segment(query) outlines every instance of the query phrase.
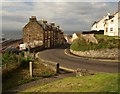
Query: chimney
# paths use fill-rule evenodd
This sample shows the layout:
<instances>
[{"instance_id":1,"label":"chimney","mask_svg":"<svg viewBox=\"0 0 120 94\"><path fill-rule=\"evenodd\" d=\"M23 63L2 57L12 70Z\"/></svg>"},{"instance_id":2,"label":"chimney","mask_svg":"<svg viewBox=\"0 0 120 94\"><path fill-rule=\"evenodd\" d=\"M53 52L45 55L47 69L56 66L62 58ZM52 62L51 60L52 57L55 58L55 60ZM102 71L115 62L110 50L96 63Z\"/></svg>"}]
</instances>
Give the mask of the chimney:
<instances>
[{"instance_id":1,"label":"chimney","mask_svg":"<svg viewBox=\"0 0 120 94\"><path fill-rule=\"evenodd\" d=\"M35 22L36 20L36 16L31 16L29 19L30 22Z\"/></svg>"},{"instance_id":2,"label":"chimney","mask_svg":"<svg viewBox=\"0 0 120 94\"><path fill-rule=\"evenodd\" d=\"M55 26L55 23L49 23L53 26Z\"/></svg>"},{"instance_id":3,"label":"chimney","mask_svg":"<svg viewBox=\"0 0 120 94\"><path fill-rule=\"evenodd\" d=\"M43 20L43 23L47 23L47 21L45 20Z\"/></svg>"},{"instance_id":4,"label":"chimney","mask_svg":"<svg viewBox=\"0 0 120 94\"><path fill-rule=\"evenodd\" d=\"M108 16L110 16L110 13L108 13Z\"/></svg>"},{"instance_id":5,"label":"chimney","mask_svg":"<svg viewBox=\"0 0 120 94\"><path fill-rule=\"evenodd\" d=\"M60 28L59 24L57 27Z\"/></svg>"}]
</instances>

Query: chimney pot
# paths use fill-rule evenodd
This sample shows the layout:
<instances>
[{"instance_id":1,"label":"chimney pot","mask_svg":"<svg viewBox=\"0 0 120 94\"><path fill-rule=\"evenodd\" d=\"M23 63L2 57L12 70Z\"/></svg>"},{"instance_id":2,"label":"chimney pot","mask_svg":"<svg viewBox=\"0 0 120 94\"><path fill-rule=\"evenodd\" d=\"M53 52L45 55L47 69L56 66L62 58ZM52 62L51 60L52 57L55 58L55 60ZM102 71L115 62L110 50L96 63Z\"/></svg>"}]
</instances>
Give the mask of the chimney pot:
<instances>
[{"instance_id":1,"label":"chimney pot","mask_svg":"<svg viewBox=\"0 0 120 94\"><path fill-rule=\"evenodd\" d=\"M31 16L31 18L36 18L36 16Z\"/></svg>"}]
</instances>

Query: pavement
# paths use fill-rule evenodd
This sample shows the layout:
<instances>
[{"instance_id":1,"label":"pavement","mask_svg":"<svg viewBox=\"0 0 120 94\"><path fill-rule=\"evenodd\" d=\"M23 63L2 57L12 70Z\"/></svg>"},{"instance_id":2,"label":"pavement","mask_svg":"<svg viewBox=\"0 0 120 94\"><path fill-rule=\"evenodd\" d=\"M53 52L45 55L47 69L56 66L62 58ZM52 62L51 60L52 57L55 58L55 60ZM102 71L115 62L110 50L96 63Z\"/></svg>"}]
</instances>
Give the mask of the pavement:
<instances>
[{"instance_id":1,"label":"pavement","mask_svg":"<svg viewBox=\"0 0 120 94\"><path fill-rule=\"evenodd\" d=\"M102 72L113 73L117 73L118 71L118 66L119 62L108 60L108 61L93 59L86 58L80 57L79 58L75 56L71 56L65 53L65 49L69 47L69 45L67 44L65 45L51 49L47 49L40 52L38 54L39 57L45 60L47 60L59 63L60 67L67 68L65 69L71 70L75 70L79 68L80 69L85 69L97 72ZM110 61L112 62L109 62Z\"/></svg>"}]
</instances>

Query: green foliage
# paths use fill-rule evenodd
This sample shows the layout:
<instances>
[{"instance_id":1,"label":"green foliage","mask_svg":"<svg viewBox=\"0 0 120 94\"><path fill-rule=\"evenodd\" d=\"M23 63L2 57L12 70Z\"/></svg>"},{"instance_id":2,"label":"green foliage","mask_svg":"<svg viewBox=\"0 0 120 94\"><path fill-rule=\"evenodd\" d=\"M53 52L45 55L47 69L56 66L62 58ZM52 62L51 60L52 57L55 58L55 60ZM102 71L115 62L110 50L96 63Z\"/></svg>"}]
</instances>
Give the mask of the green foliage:
<instances>
[{"instance_id":1,"label":"green foliage","mask_svg":"<svg viewBox=\"0 0 120 94\"><path fill-rule=\"evenodd\" d=\"M51 72L47 71L43 72L42 71L41 76L44 78L49 77L55 75Z\"/></svg>"},{"instance_id":2,"label":"green foliage","mask_svg":"<svg viewBox=\"0 0 120 94\"><path fill-rule=\"evenodd\" d=\"M7 51L3 53L2 54L2 65L6 64L17 63L18 63L18 58L20 61L20 63L32 61L32 59L30 58L24 58L24 52L20 52L18 55L15 53L7 52Z\"/></svg>"},{"instance_id":3,"label":"green foliage","mask_svg":"<svg viewBox=\"0 0 120 94\"><path fill-rule=\"evenodd\" d=\"M84 39L80 38L79 38L74 41L73 42L70 47L70 49L77 51L83 51L95 49L97 48L95 46L97 45L92 43L87 43Z\"/></svg>"},{"instance_id":4,"label":"green foliage","mask_svg":"<svg viewBox=\"0 0 120 94\"><path fill-rule=\"evenodd\" d=\"M120 39L116 38L118 37L113 37L101 35L99 34L100 35L95 35L96 39L98 40L98 44L91 43L87 42L82 38L79 38L74 41L73 42L70 47L70 49L77 51L84 51L91 50L104 49L108 48L109 49L114 48L118 48L120 45L119 41L120 43Z\"/></svg>"},{"instance_id":5,"label":"green foliage","mask_svg":"<svg viewBox=\"0 0 120 94\"><path fill-rule=\"evenodd\" d=\"M38 85L34 87L30 88L29 88L26 90L22 92L37 92L35 91L40 92L118 92L118 74L110 73L99 73L99 74L88 76L75 77L71 77L56 81L48 84L42 85Z\"/></svg>"},{"instance_id":6,"label":"green foliage","mask_svg":"<svg viewBox=\"0 0 120 94\"><path fill-rule=\"evenodd\" d=\"M3 65L9 63L16 63L17 61L17 59L16 54L7 52L4 52L2 55L2 63Z\"/></svg>"},{"instance_id":7,"label":"green foliage","mask_svg":"<svg viewBox=\"0 0 120 94\"><path fill-rule=\"evenodd\" d=\"M16 87L16 86L24 84L35 80L39 79L43 77L43 78L48 77L55 75L55 74L51 69L47 69L49 68L47 67L41 63L40 62L40 65L38 61L34 61L33 64L33 77L30 77L29 72L29 67L28 69L29 65L28 66L29 62L29 59L25 59L21 62L23 62L19 68L13 71L8 74L6 79L3 79L3 88L2 86L3 91L5 91L12 88Z\"/></svg>"}]
</instances>

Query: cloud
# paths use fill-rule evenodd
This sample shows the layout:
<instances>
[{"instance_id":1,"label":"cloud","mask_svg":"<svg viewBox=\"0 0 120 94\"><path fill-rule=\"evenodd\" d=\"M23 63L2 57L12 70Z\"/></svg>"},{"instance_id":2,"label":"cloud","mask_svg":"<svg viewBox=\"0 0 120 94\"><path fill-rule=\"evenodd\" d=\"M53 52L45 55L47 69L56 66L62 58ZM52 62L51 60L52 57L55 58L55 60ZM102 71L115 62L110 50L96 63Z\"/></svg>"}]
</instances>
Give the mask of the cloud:
<instances>
[{"instance_id":1,"label":"cloud","mask_svg":"<svg viewBox=\"0 0 120 94\"><path fill-rule=\"evenodd\" d=\"M18 1L14 0L2 0L2 2L83 2L83 0L16 0ZM118 2L120 0L84 0L84 2Z\"/></svg>"},{"instance_id":2,"label":"cloud","mask_svg":"<svg viewBox=\"0 0 120 94\"><path fill-rule=\"evenodd\" d=\"M21 29L28 21L30 16L34 15L37 16L38 20L45 19L49 21L47 22L54 22L61 26L64 30L65 31L75 31L86 30L90 30L90 28L94 21L101 19L103 16L107 15L108 12L112 13L117 11L117 2L111 2L113 3L105 2L68 2L4 2L2 5L2 10L3 28L5 31L12 30L21 30Z\"/></svg>"}]
</instances>

